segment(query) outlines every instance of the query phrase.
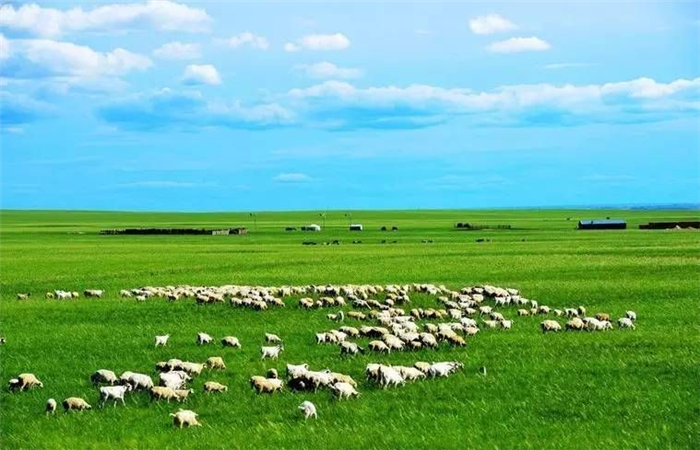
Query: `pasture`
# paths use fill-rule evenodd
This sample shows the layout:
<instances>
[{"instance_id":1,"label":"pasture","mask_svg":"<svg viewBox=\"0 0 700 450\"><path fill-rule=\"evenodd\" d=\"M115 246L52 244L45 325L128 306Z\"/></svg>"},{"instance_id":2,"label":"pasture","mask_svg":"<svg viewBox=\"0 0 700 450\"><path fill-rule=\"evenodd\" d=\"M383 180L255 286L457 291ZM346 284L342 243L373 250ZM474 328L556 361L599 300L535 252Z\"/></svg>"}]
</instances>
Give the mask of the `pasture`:
<instances>
[{"instance_id":1,"label":"pasture","mask_svg":"<svg viewBox=\"0 0 700 450\"><path fill-rule=\"evenodd\" d=\"M327 212L325 219L317 212L204 214L11 211L0 212L0 333L8 342L0 347L0 446L4 449L497 449L688 449L700 447L700 405L697 398L700 373L700 231L637 229L644 221L698 219L698 211L631 211L519 210L515 211L381 211ZM513 306L502 311L515 322L511 331L483 330L460 349L441 344L440 349L340 357L336 346L316 346L313 333L338 326L325 317L339 308L306 311L297 307L298 296L286 299L287 307L256 311L219 304L198 306L191 300L172 302L154 298L142 303L117 297L119 290L141 286L242 284L275 286L338 283L416 283L445 284L452 289L482 284L519 288L523 295L555 308L585 305L589 312L608 312L615 320L630 308L638 313L637 330L541 334L539 327L542 317L517 317ZM145 393L129 394L123 406L45 417L45 400L79 396L96 406L99 395L88 378L96 369L131 370L153 374L155 362L174 357L202 362L209 356L222 356L228 369L198 376L186 407L199 413L203 427L175 430L168 414L181 407L176 403L150 403ZM359 382L360 397L338 402L327 392L256 395L247 380L275 366L282 373L285 363L304 363L349 374ZM465 369L448 378L420 381L384 391L364 380L363 369L368 362L412 365L416 361L462 361ZM248 227L245 236L98 236L100 228L153 227ZM577 219L608 216L628 219L628 230L575 231ZM57 289L82 291L87 288L105 289L105 299L44 300L43 293ZM259 361L264 332L280 334L286 347L278 362ZM34 372L46 387L14 394L7 391L7 381L21 372ZM218 338L231 334L240 338L242 349L194 345L199 330ZM458 221L513 226L510 230L455 231L453 225ZM304 421L296 407L305 399L317 406L319 419ZM230 386L226 394L204 395L201 385L210 379ZM407 307L439 307L434 296L413 294ZM284 232L284 227L323 223L322 232ZM168 346L153 348L154 335L171 333ZM347 231L350 222L364 224L363 232ZM30 300L16 300L17 292L32 292ZM380 231L381 226L398 226L398 232ZM477 374L482 365L488 368L487 376ZM347 319L345 325L361 326L359 322ZM320 245L302 246L307 239ZM341 245L321 245L337 239Z\"/></svg>"}]
</instances>

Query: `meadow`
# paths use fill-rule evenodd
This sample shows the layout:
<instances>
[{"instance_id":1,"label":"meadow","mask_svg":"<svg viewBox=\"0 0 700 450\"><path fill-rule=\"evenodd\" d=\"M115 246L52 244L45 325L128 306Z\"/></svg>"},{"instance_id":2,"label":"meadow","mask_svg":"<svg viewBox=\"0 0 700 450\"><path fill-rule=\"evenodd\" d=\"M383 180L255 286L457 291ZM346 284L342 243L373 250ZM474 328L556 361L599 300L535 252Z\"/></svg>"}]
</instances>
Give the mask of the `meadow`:
<instances>
[{"instance_id":1,"label":"meadow","mask_svg":"<svg viewBox=\"0 0 700 450\"><path fill-rule=\"evenodd\" d=\"M699 211L613 210L375 211L268 213L146 213L19 211L0 211L0 333L8 342L0 347L0 448L11 449L695 449L700 447L700 276L700 232L685 230L639 230L637 225L652 220L698 220ZM258 312L221 305L196 306L193 301L170 302L158 299L141 303L117 297L118 290L146 285L207 284L293 285L339 283L415 283L445 284L451 288L488 283L520 289L523 295L553 307L586 306L589 312L608 311L615 319L631 308L638 313L637 329L543 335L539 330L540 317L515 318L515 307L505 311L515 322L511 331L484 330L464 347L340 358L336 346L315 346L313 333L337 326L326 319L327 310L303 311L289 298L287 307ZM222 355L229 369L197 377L188 407L200 414L202 428L175 430L168 415L179 407L177 403L150 403L146 394L130 395L127 405L48 417L43 414L46 399L82 396L96 407L98 395L88 376L99 368L153 372L155 362L174 357L196 361ZM270 366L281 370L288 361L348 373L359 381L360 398L339 402L327 391L258 396L248 386L249 376L263 374ZM402 363L460 360L466 368L449 378L423 381L384 391L364 381L362 373L367 362ZM100 228L144 227L248 227L246 236L99 236ZM630 228L617 231L576 231L577 219L605 217L626 218ZM59 289L82 291L86 288L106 289L106 298L59 302L42 298L44 292ZM284 339L286 351L277 362L259 361L264 332L275 332ZM12 395L6 388L7 380L22 372L34 372L46 387ZM195 346L196 332L204 330L216 338L231 334L241 339L243 349ZM491 225L510 224L511 230L455 231L454 224L459 221ZM308 398L316 404L320 418L305 422L295 407ZM204 395L200 387L208 379L229 385L226 395ZM284 228L314 222L324 225L320 233L284 232ZM438 306L433 296L413 295L412 306ZM172 333L168 347L153 348L154 335ZM339 240L341 245L302 246L305 239L320 243ZM350 222L364 224L363 232L347 231ZM17 301L17 292L32 292L31 300ZM381 232L380 226L398 226L398 232ZM482 365L488 368L487 376L477 374Z\"/></svg>"}]
</instances>

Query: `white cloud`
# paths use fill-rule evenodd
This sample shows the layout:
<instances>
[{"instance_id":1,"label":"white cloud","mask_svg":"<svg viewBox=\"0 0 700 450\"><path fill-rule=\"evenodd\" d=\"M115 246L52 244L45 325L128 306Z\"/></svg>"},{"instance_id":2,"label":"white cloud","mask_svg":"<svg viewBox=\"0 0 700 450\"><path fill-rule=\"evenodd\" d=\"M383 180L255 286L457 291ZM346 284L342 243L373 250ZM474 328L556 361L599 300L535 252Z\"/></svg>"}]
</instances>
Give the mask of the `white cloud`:
<instances>
[{"instance_id":1,"label":"white cloud","mask_svg":"<svg viewBox=\"0 0 700 450\"><path fill-rule=\"evenodd\" d=\"M3 34L0 34L0 61L9 58L11 49L10 48L10 44L9 40L5 38Z\"/></svg>"},{"instance_id":2,"label":"white cloud","mask_svg":"<svg viewBox=\"0 0 700 450\"><path fill-rule=\"evenodd\" d=\"M213 65L207 64L205 65L188 65L185 69L182 79L183 84L190 85L206 84L207 85L217 85L221 84L221 78L216 68Z\"/></svg>"},{"instance_id":3,"label":"white cloud","mask_svg":"<svg viewBox=\"0 0 700 450\"><path fill-rule=\"evenodd\" d=\"M158 58L173 60L187 60L196 59L201 56L200 45L195 43L183 43L178 41L174 41L165 44L153 51L153 55Z\"/></svg>"},{"instance_id":4,"label":"white cloud","mask_svg":"<svg viewBox=\"0 0 700 450\"><path fill-rule=\"evenodd\" d=\"M475 34L486 35L516 30L518 27L508 20L497 14L490 14L488 15L480 16L470 20L469 24L471 31Z\"/></svg>"},{"instance_id":5,"label":"white cloud","mask_svg":"<svg viewBox=\"0 0 700 450\"><path fill-rule=\"evenodd\" d=\"M321 79L348 79L357 78L362 76L362 71L355 68L345 68L339 67L332 63L326 61L308 65L301 65L297 67L302 70L303 70L306 75L312 78Z\"/></svg>"},{"instance_id":6,"label":"white cloud","mask_svg":"<svg viewBox=\"0 0 700 450\"><path fill-rule=\"evenodd\" d=\"M308 175L301 173L281 173L273 178L274 181L285 183L293 183L306 182L312 180Z\"/></svg>"},{"instance_id":7,"label":"white cloud","mask_svg":"<svg viewBox=\"0 0 700 450\"><path fill-rule=\"evenodd\" d=\"M235 36L225 39L219 41L232 48L238 48L247 45L251 47L263 50L267 50L270 46L268 40L263 36L257 35L248 31L247 31Z\"/></svg>"},{"instance_id":8,"label":"white cloud","mask_svg":"<svg viewBox=\"0 0 700 450\"><path fill-rule=\"evenodd\" d=\"M549 43L537 37L517 37L493 43L488 46L487 50L497 53L510 53L532 51L542 51L549 50L551 47Z\"/></svg>"},{"instance_id":9,"label":"white cloud","mask_svg":"<svg viewBox=\"0 0 700 450\"><path fill-rule=\"evenodd\" d=\"M298 51L303 49L317 51L324 51L343 50L349 47L351 44L350 40L342 33L337 33L333 34L317 34L307 35L296 41L296 43L286 43L284 47L285 51L291 52Z\"/></svg>"},{"instance_id":10,"label":"white cloud","mask_svg":"<svg viewBox=\"0 0 700 450\"><path fill-rule=\"evenodd\" d=\"M10 4L0 6L0 28L42 37L56 37L69 32L86 31L104 32L113 31L117 32L133 30L146 27L162 31L203 32L208 30L212 18L204 10L165 0L150 0L144 3L107 4L88 10L78 7L67 10L43 7L36 4L27 4L17 8Z\"/></svg>"},{"instance_id":11,"label":"white cloud","mask_svg":"<svg viewBox=\"0 0 700 450\"><path fill-rule=\"evenodd\" d=\"M133 71L141 71L152 67L152 62L148 57L117 48L109 52L99 52L88 47L66 42L62 42L45 39L26 39L10 40L2 38L0 45L5 47L4 62L0 71L1 77L14 79L59 78L68 82L82 82L86 80L95 81L100 78L121 76Z\"/></svg>"},{"instance_id":12,"label":"white cloud","mask_svg":"<svg viewBox=\"0 0 700 450\"><path fill-rule=\"evenodd\" d=\"M291 102L331 128L363 127L368 128L412 128L434 125L459 115L469 116L481 123L508 125L522 124L541 125L572 125L588 122L624 122L655 121L684 114L696 114L700 109L700 78L690 80L680 79L667 83L658 82L649 78L639 78L631 81L600 84L578 85L567 84L563 85L541 84L503 86L490 91L474 91L469 89L447 88L425 85L412 85L405 87L390 86L358 88L347 82L329 81L307 88L289 90L288 95Z\"/></svg>"}]
</instances>

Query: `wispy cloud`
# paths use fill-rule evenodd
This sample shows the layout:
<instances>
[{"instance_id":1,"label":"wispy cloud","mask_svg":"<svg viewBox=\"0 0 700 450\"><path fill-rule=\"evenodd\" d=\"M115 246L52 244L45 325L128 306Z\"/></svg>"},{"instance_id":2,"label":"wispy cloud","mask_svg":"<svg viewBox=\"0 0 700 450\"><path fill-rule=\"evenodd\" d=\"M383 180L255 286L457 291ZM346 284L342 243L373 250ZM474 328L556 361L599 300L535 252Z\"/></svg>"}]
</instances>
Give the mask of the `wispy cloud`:
<instances>
[{"instance_id":1,"label":"wispy cloud","mask_svg":"<svg viewBox=\"0 0 700 450\"><path fill-rule=\"evenodd\" d=\"M588 67L592 64L586 63L568 62L570 63L553 63L543 66L544 69L551 70L558 70L572 68Z\"/></svg>"},{"instance_id":2,"label":"wispy cloud","mask_svg":"<svg viewBox=\"0 0 700 450\"><path fill-rule=\"evenodd\" d=\"M249 31L247 31L238 35L225 39L218 39L217 42L232 48L238 48L246 46L262 50L266 50L269 49L270 45L266 37L255 34Z\"/></svg>"},{"instance_id":3,"label":"wispy cloud","mask_svg":"<svg viewBox=\"0 0 700 450\"><path fill-rule=\"evenodd\" d=\"M533 37L517 37L493 43L486 47L489 51L496 53L513 53L533 51L545 51L550 49L551 45L547 42L537 37L531 36Z\"/></svg>"},{"instance_id":4,"label":"wispy cloud","mask_svg":"<svg viewBox=\"0 0 700 450\"><path fill-rule=\"evenodd\" d=\"M352 79L361 77L363 74L362 70L355 68L347 68L339 67L332 63L325 61L312 64L305 64L297 66L297 69L303 72L307 76L311 78L322 79Z\"/></svg>"},{"instance_id":5,"label":"wispy cloud","mask_svg":"<svg viewBox=\"0 0 700 450\"><path fill-rule=\"evenodd\" d=\"M153 55L158 58L172 60L187 60L196 59L201 56L201 52L200 45L195 43L183 43L178 41L174 41L165 44L153 51Z\"/></svg>"},{"instance_id":6,"label":"wispy cloud","mask_svg":"<svg viewBox=\"0 0 700 450\"><path fill-rule=\"evenodd\" d=\"M309 176L303 173L281 173L273 178L274 181L284 183L301 183L310 181L311 179Z\"/></svg>"},{"instance_id":7,"label":"wispy cloud","mask_svg":"<svg viewBox=\"0 0 700 450\"><path fill-rule=\"evenodd\" d=\"M351 45L351 41L343 33L337 33L333 34L317 34L307 35L294 42L287 42L284 46L284 50L288 52L295 52L303 50L322 51L334 51L347 49Z\"/></svg>"},{"instance_id":8,"label":"wispy cloud","mask_svg":"<svg viewBox=\"0 0 700 450\"><path fill-rule=\"evenodd\" d=\"M470 30L475 34L486 35L511 31L518 29L516 25L507 19L497 14L489 14L487 15L481 16L474 18L469 21Z\"/></svg>"}]
</instances>

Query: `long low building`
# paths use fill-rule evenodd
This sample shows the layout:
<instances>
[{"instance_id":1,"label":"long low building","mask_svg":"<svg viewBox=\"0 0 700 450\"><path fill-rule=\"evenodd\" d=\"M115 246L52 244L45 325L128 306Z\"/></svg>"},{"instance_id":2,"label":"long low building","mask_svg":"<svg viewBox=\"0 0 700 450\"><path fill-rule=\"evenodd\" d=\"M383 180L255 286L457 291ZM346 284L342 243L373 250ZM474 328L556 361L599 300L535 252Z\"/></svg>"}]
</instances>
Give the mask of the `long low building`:
<instances>
[{"instance_id":1,"label":"long low building","mask_svg":"<svg viewBox=\"0 0 700 450\"><path fill-rule=\"evenodd\" d=\"M117 229L111 229L101 230L99 234L106 235L242 235L247 234L247 229L243 227L238 227L236 228L210 229L190 228L139 228Z\"/></svg>"},{"instance_id":2,"label":"long low building","mask_svg":"<svg viewBox=\"0 0 700 450\"><path fill-rule=\"evenodd\" d=\"M621 219L592 219L588 220L580 220L578 223L578 230L593 230L616 229L626 229L627 225L626 221Z\"/></svg>"},{"instance_id":3,"label":"long low building","mask_svg":"<svg viewBox=\"0 0 700 450\"><path fill-rule=\"evenodd\" d=\"M684 229L689 228L700 229L700 221L668 221L666 222L651 222L644 224L639 225L639 229Z\"/></svg>"}]
</instances>

